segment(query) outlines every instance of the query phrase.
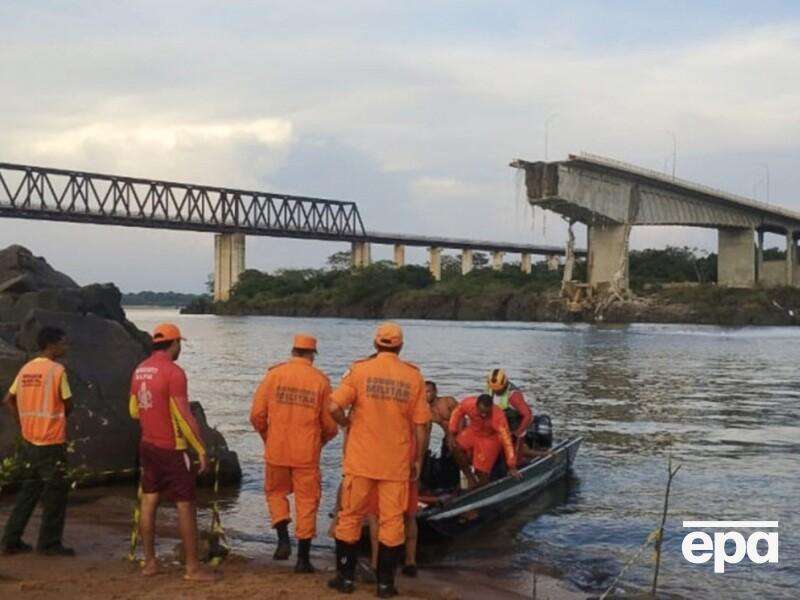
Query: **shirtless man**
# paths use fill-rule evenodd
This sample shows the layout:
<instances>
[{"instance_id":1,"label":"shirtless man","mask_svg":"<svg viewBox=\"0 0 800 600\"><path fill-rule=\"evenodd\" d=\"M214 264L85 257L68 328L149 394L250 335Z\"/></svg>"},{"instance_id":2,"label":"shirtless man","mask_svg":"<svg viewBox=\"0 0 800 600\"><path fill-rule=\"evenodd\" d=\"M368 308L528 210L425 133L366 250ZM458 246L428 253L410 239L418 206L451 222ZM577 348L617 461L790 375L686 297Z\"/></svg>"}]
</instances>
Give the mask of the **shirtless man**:
<instances>
[{"instance_id":1,"label":"shirtless man","mask_svg":"<svg viewBox=\"0 0 800 600\"><path fill-rule=\"evenodd\" d=\"M438 391L436 383L432 381L426 381L426 397L429 404L432 417L429 427L428 433L430 438L430 435L433 423L435 423L441 427L446 439L449 435L449 423L450 417L454 409L458 406L458 402L454 397L448 396L438 396Z\"/></svg>"}]
</instances>

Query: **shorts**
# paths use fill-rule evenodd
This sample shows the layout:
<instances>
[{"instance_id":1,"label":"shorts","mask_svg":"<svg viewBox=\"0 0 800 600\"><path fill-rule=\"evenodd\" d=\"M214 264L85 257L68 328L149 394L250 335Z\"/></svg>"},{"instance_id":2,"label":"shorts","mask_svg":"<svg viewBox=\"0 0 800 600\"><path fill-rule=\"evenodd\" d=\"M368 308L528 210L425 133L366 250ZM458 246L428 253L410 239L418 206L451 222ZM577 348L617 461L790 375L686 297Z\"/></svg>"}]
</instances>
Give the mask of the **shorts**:
<instances>
[{"instance_id":1,"label":"shorts","mask_svg":"<svg viewBox=\"0 0 800 600\"><path fill-rule=\"evenodd\" d=\"M183 450L164 449L145 443L140 443L141 484L143 493L161 493L165 499L172 502L193 502L196 498L196 474L188 453Z\"/></svg>"},{"instance_id":2,"label":"shorts","mask_svg":"<svg viewBox=\"0 0 800 600\"><path fill-rule=\"evenodd\" d=\"M466 452L471 454L473 468L477 471L485 473L491 473L497 459L501 450L501 443L498 436L487 436L477 435L474 430L470 428L466 428L459 433L456 439L458 446Z\"/></svg>"}]
</instances>

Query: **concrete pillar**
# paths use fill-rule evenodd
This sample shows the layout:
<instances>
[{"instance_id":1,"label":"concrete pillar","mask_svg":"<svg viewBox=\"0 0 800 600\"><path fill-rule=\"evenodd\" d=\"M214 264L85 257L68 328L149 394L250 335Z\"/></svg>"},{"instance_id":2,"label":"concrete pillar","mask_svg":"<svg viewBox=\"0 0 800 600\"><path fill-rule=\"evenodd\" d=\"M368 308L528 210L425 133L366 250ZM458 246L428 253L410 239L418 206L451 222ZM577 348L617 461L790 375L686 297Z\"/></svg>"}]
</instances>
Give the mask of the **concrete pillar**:
<instances>
[{"instance_id":1,"label":"concrete pillar","mask_svg":"<svg viewBox=\"0 0 800 600\"><path fill-rule=\"evenodd\" d=\"M397 267L401 267L405 266L405 245L399 244L394 244L394 265Z\"/></svg>"},{"instance_id":2,"label":"concrete pillar","mask_svg":"<svg viewBox=\"0 0 800 600\"><path fill-rule=\"evenodd\" d=\"M442 249L437 247L430 247L429 250L429 268L431 273L436 281L441 281L441 255Z\"/></svg>"},{"instance_id":3,"label":"concrete pillar","mask_svg":"<svg viewBox=\"0 0 800 600\"><path fill-rule=\"evenodd\" d=\"M245 234L215 234L214 293L214 301L226 301L230 299L231 290L237 282L241 274L245 269Z\"/></svg>"},{"instance_id":4,"label":"concrete pillar","mask_svg":"<svg viewBox=\"0 0 800 600\"><path fill-rule=\"evenodd\" d=\"M760 229L757 233L758 242L757 249L756 282L760 284L763 283L764 263L763 255L764 247L764 231Z\"/></svg>"},{"instance_id":5,"label":"concrete pillar","mask_svg":"<svg viewBox=\"0 0 800 600\"><path fill-rule=\"evenodd\" d=\"M591 225L587 227L588 253L587 265L588 273L588 283L593 286L602 283L608 283L613 281L614 277L621 266L623 270L623 278L620 284L620 289L628 289L629 285L628 259L625 236L626 229L625 225Z\"/></svg>"},{"instance_id":6,"label":"concrete pillar","mask_svg":"<svg viewBox=\"0 0 800 600\"><path fill-rule=\"evenodd\" d=\"M547 267L549 271L558 271L560 266L560 261L558 255L548 255L546 263L547 263Z\"/></svg>"},{"instance_id":7,"label":"concrete pillar","mask_svg":"<svg viewBox=\"0 0 800 600\"><path fill-rule=\"evenodd\" d=\"M532 271L532 258L530 253L521 253L521 261L520 265L522 273L530 274Z\"/></svg>"},{"instance_id":8,"label":"concrete pillar","mask_svg":"<svg viewBox=\"0 0 800 600\"><path fill-rule=\"evenodd\" d=\"M755 286L755 265L756 259L753 235L755 230L749 228L718 228L718 267L717 282L721 286L747 288Z\"/></svg>"},{"instance_id":9,"label":"concrete pillar","mask_svg":"<svg viewBox=\"0 0 800 600\"><path fill-rule=\"evenodd\" d=\"M361 268L365 268L371 264L371 245L367 242L352 242L351 247L351 266L356 269Z\"/></svg>"},{"instance_id":10,"label":"concrete pillar","mask_svg":"<svg viewBox=\"0 0 800 600\"><path fill-rule=\"evenodd\" d=\"M492 251L492 268L496 271L501 271L503 267L504 252L500 251Z\"/></svg>"},{"instance_id":11,"label":"concrete pillar","mask_svg":"<svg viewBox=\"0 0 800 600\"><path fill-rule=\"evenodd\" d=\"M785 284L790 287L794 285L794 267L796 260L797 249L794 237L794 230L788 230L786 236L786 273Z\"/></svg>"},{"instance_id":12,"label":"concrete pillar","mask_svg":"<svg viewBox=\"0 0 800 600\"><path fill-rule=\"evenodd\" d=\"M473 270L474 265L473 258L473 250L469 249L463 249L461 256L461 269L462 275L466 275Z\"/></svg>"}]
</instances>

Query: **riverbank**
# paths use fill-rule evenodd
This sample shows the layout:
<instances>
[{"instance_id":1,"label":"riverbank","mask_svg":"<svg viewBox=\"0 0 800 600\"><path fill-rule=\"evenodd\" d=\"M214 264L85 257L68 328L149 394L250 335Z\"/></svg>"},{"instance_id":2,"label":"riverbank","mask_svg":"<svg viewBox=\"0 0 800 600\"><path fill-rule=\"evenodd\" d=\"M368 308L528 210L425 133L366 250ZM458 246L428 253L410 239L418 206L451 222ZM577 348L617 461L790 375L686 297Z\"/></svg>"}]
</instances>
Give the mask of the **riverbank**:
<instances>
[{"instance_id":1,"label":"riverbank","mask_svg":"<svg viewBox=\"0 0 800 600\"><path fill-rule=\"evenodd\" d=\"M274 548L265 543L258 556L249 556L237 547L237 539L231 540L233 551L219 568L220 580L212 585L201 585L183 581L181 566L174 557L173 549L178 542L175 510L167 505L160 510L158 533L161 574L145 579L140 575L137 564L128 561L131 508L135 490L130 489L127 498L123 488L80 490L71 496L64 543L77 551L77 558L42 557L35 554L0 557L0 598L22 597L33 600L57 600L89 597L131 600L171 597L199 599L224 598L250 600L254 598L330 598L326 582L333 574L332 549L315 545L311 558L319 570L317 574L299 576L292 573L292 562L280 564L269 560ZM417 580L398 576L398 586L405 598L468 600L490 597L510 600L531 596L526 588L514 591L502 587L484 573L462 569L427 569L423 567ZM585 597L559 580L542 573L537 573L537 597L568 600ZM373 584L359 584L353 598L374 598ZM27 539L33 541L39 525L37 515L29 525ZM0 521L4 522L11 508L7 499L0 507Z\"/></svg>"},{"instance_id":2,"label":"riverbank","mask_svg":"<svg viewBox=\"0 0 800 600\"><path fill-rule=\"evenodd\" d=\"M186 313L198 312L221 315L252 315L381 319L385 318L435 320L474 321L555 322L575 320L621 324L630 323L688 324L730 326L760 325L765 326L797 325L800 314L800 288L732 289L719 287L714 284L694 285L690 284L654 285L639 289L628 301L615 301L599 312L590 309L576 315L568 312L556 282L535 282L520 286L493 280L489 285L464 289L446 282L421 289L396 291L377 301L371 297L343 302L323 291L290 294L285 296L247 298L235 297L227 302L208 304L196 311L189 308Z\"/></svg>"}]
</instances>

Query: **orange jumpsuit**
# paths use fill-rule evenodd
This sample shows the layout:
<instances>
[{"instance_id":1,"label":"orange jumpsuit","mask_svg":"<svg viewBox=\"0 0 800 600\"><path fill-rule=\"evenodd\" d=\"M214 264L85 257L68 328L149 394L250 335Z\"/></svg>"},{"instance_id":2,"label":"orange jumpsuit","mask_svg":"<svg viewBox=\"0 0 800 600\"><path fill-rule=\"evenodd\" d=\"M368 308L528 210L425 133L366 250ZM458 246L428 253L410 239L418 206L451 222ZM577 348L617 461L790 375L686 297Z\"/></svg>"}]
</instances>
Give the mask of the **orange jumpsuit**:
<instances>
[{"instance_id":1,"label":"orange jumpsuit","mask_svg":"<svg viewBox=\"0 0 800 600\"><path fill-rule=\"evenodd\" d=\"M272 525L290 520L289 494L294 493L296 520L296 534L298 539L312 539L316 532L316 518L321 495L319 461L322 446L334 437L338 429L328 410L331 388L328 378L305 358L293 357L288 361L270 368L255 393L251 410L251 423L265 441L265 457L266 463L265 492Z\"/></svg>"},{"instance_id":2,"label":"orange jumpsuit","mask_svg":"<svg viewBox=\"0 0 800 600\"><path fill-rule=\"evenodd\" d=\"M516 458L506 417L502 409L494 404L488 418L482 418L477 407L477 397L469 397L464 400L452 412L449 425L450 432L456 437L457 444L465 451L472 455L473 467L476 471L491 473L502 446L508 467L516 467ZM458 432L462 425L462 420L466 416L469 424Z\"/></svg>"},{"instance_id":3,"label":"orange jumpsuit","mask_svg":"<svg viewBox=\"0 0 800 600\"><path fill-rule=\"evenodd\" d=\"M430 420L430 411L426 400L424 379L417 367L401 360L395 353L381 351L373 357L354 363L332 396L332 402L343 409L350 408L350 424L344 458L341 510L335 533L337 539L352 544L360 539L363 520L369 511L373 500L377 495L380 543L392 547L401 545L405 542L404 515L408 505L410 471L414 440L412 426L427 424Z\"/></svg>"}]
</instances>

